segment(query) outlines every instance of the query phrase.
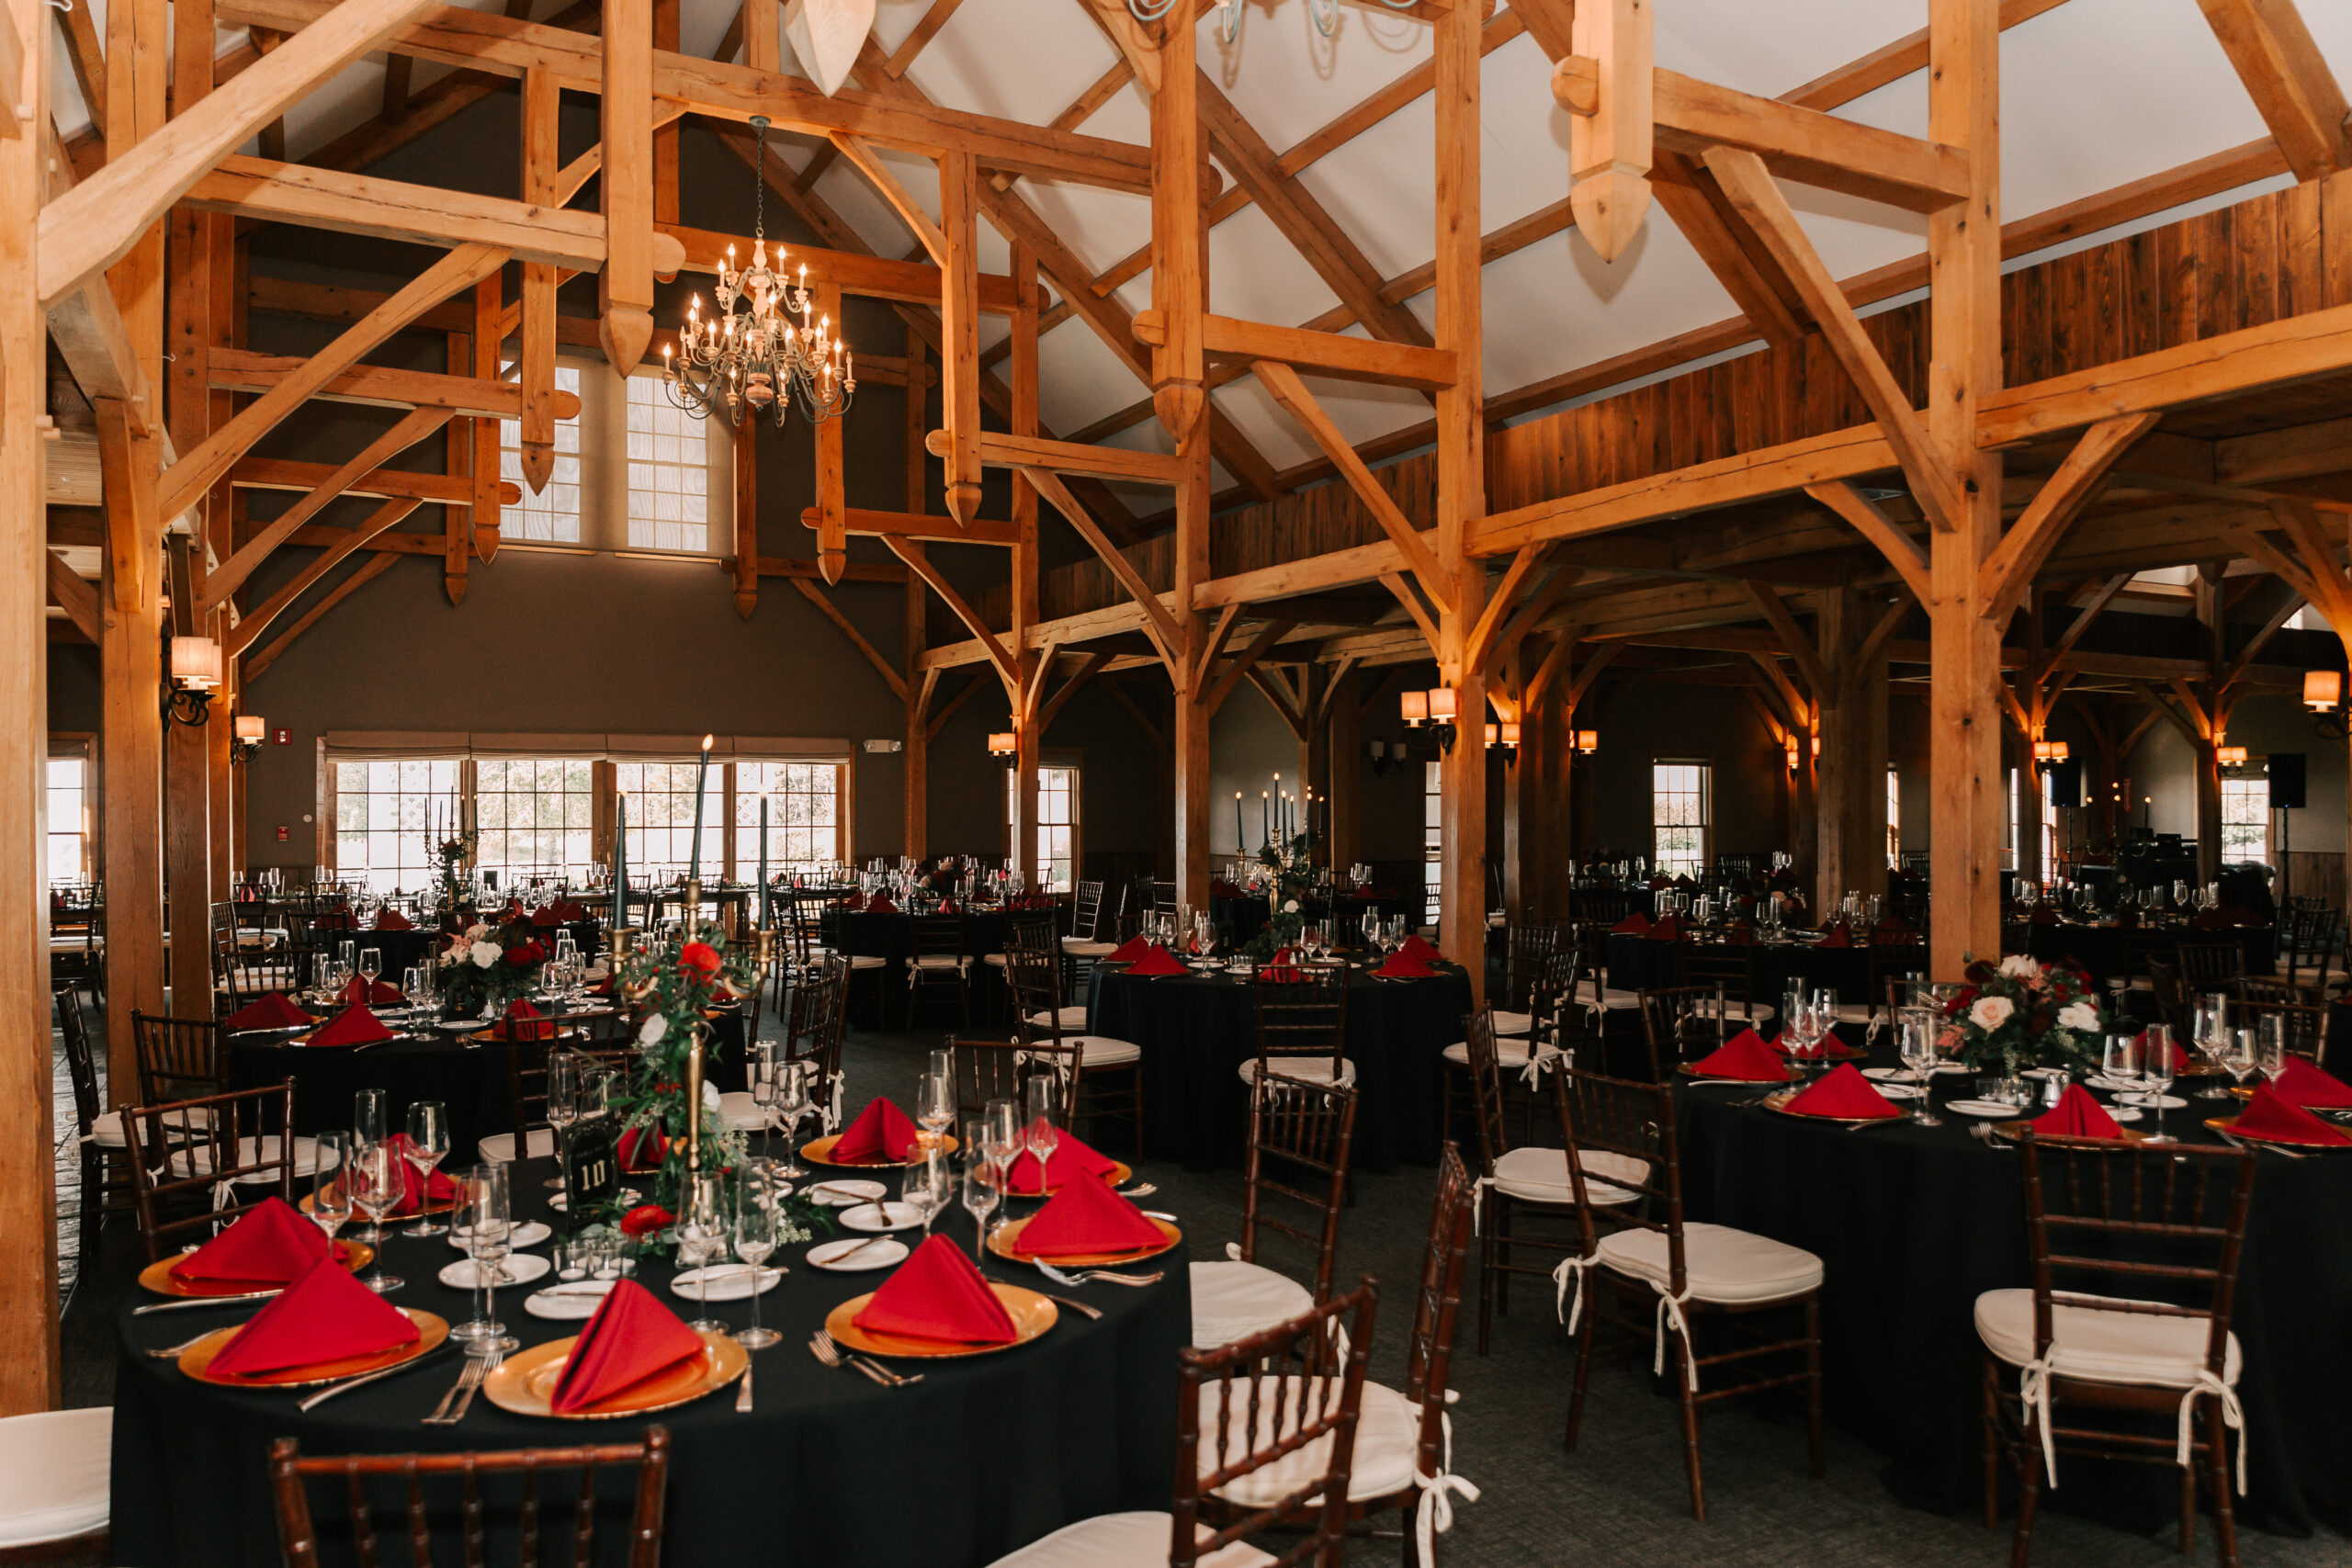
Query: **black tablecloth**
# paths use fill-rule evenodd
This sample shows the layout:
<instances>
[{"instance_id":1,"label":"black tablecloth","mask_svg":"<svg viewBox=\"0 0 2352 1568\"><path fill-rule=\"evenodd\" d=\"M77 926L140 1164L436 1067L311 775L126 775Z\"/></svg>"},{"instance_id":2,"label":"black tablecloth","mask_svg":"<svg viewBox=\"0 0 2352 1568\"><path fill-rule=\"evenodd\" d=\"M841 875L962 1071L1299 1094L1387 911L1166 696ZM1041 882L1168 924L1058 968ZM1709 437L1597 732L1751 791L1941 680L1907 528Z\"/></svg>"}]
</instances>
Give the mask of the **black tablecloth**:
<instances>
[{"instance_id":1,"label":"black tablecloth","mask_svg":"<svg viewBox=\"0 0 2352 1568\"><path fill-rule=\"evenodd\" d=\"M895 971L910 954L913 915L903 911L874 913L860 910L827 909L820 924L826 945L849 955L883 957ZM978 969L983 954L1003 951L1005 919L1001 912L966 911L962 916L964 951Z\"/></svg>"},{"instance_id":2,"label":"black tablecloth","mask_svg":"<svg viewBox=\"0 0 2352 1568\"><path fill-rule=\"evenodd\" d=\"M1830 1418L1891 1457L1886 1483L1907 1500L1949 1510L1978 1498L1981 1342L1973 1327L1973 1304L1983 1291L2030 1285L2018 1157L1968 1136L1969 1118L1948 1112L1940 1128L1885 1127L1860 1132L1735 1105L1737 1088L1686 1088L1678 1091L1687 1217L1736 1225L1808 1249L1824 1259L1823 1323L1826 1397ZM2352 1514L2352 1154L2298 1158L2261 1155L2233 1325L2243 1347L2250 1493L2238 1503L2241 1521L2271 1529L2307 1533L2317 1515L2340 1524ZM2177 1515L2177 1475L2169 1467L2127 1466L2062 1454L2059 1488L2043 1492L2044 1505L2154 1530ZM2211 1102L2190 1099L2188 1109L2166 1112L2166 1132L2203 1141ZM1953 1074L1939 1079L1938 1100L1973 1091L1973 1080Z\"/></svg>"},{"instance_id":3,"label":"black tablecloth","mask_svg":"<svg viewBox=\"0 0 2352 1568\"><path fill-rule=\"evenodd\" d=\"M1251 987L1223 976L1137 978L1113 965L1095 967L1088 1032L1136 1043L1144 1053L1147 1153L1179 1159L1194 1170L1240 1163L1247 1145L1249 1094L1238 1067L1258 1051ZM1463 1037L1471 998L1466 975L1450 964L1430 980L1374 981L1359 967L1350 969L1345 1051L1355 1066L1360 1097L1351 1157L1363 1168L1385 1171L1401 1161L1434 1163L1443 1141L1441 1052Z\"/></svg>"},{"instance_id":4,"label":"black tablecloth","mask_svg":"<svg viewBox=\"0 0 2352 1568\"><path fill-rule=\"evenodd\" d=\"M1376 912L1382 919L1418 916L1421 898L1416 894L1365 899L1344 896L1335 902L1320 899L1307 901L1303 909L1303 917L1309 925L1336 919L1351 942L1365 914ZM1211 921L1225 933L1226 940L1237 944L1249 942L1264 926L1270 911L1265 897L1214 896L1210 903Z\"/></svg>"},{"instance_id":5,"label":"black tablecloth","mask_svg":"<svg viewBox=\"0 0 2352 1568\"><path fill-rule=\"evenodd\" d=\"M2028 935L2025 950L2042 961L2069 960L2082 967L2100 984L2131 974L2130 944L2136 933L2116 926L2054 924L2023 926ZM2274 928L2267 926L2202 930L2183 926L2165 926L2144 933L2149 941L2162 943L2161 957L2175 944L2223 945L2234 941L2243 943L2245 972L2251 976L2275 974ZM2013 934L2004 945L2014 952L2016 944Z\"/></svg>"},{"instance_id":6,"label":"black tablecloth","mask_svg":"<svg viewBox=\"0 0 2352 1568\"><path fill-rule=\"evenodd\" d=\"M1167 1506L1173 1466L1177 1352L1191 1332L1186 1249L1154 1261L1167 1278L1150 1288L1052 1287L1103 1311L1099 1323L1068 1311L1040 1341L993 1354L922 1364L922 1383L889 1390L814 1361L805 1342L834 1304L876 1288L886 1273L831 1274L806 1266L797 1246L777 1256L789 1270L760 1309L784 1341L756 1354L756 1412L735 1414L732 1388L653 1416L673 1434L663 1562L670 1568L728 1568L783 1561L875 1567L975 1568L1080 1517ZM143 1353L243 1314L236 1307L134 1317L119 1316L113 1445L111 1560L155 1568L252 1568L280 1557L264 1463L270 1440L291 1435L310 1452L488 1450L634 1438L648 1421L566 1422L514 1416L479 1398L459 1428L419 1425L457 1375L458 1358L445 1348L416 1369L298 1415L295 1393L228 1391L197 1382ZM469 1293L438 1285L435 1271L460 1256L440 1237L424 1241L390 1237L384 1263L409 1282L390 1300L459 1322L470 1314ZM499 1293L499 1318L527 1345L574 1335L581 1325L528 1316L517 1290ZM669 1294L669 1265L647 1261L637 1277L684 1319L697 1315L694 1302ZM515 1167L514 1191L537 1209L552 1161ZM311 1495L322 1527L343 1518L341 1495L322 1485ZM969 1249L973 1223L957 1204L937 1227ZM601 1562L620 1562L626 1530L600 1529ZM1040 1285L1035 1271L990 1259L990 1277ZM712 1303L713 1316L748 1324L748 1302ZM549 1524L568 1546L569 1503L551 1506ZM512 1537L491 1541L491 1561L514 1561Z\"/></svg>"},{"instance_id":7,"label":"black tablecloth","mask_svg":"<svg viewBox=\"0 0 2352 1568\"><path fill-rule=\"evenodd\" d=\"M1841 1002L1859 1005L1869 999L1871 948L1866 946L1824 947L1816 943L1758 942L1747 950L1752 956L1754 981L1750 999L1778 1008L1789 983L1801 978L1812 986L1833 988ZM1608 983L1612 988L1629 991L1679 985L1679 943L1626 933L1611 933L1607 947ZM1928 949L1921 944L1878 950L1883 962L1891 960L1905 972L1928 973Z\"/></svg>"}]
</instances>

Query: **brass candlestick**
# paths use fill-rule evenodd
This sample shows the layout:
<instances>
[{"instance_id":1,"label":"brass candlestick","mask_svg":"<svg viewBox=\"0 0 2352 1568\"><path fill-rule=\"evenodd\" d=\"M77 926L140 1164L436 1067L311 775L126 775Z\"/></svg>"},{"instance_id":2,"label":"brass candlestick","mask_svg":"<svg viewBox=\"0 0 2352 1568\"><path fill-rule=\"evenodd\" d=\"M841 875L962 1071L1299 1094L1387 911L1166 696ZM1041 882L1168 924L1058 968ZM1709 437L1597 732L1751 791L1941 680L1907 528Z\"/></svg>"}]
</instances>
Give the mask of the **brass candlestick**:
<instances>
[{"instance_id":1,"label":"brass candlestick","mask_svg":"<svg viewBox=\"0 0 2352 1568\"><path fill-rule=\"evenodd\" d=\"M685 1084L687 1101L686 1118L687 1166L690 1185L700 1168L700 1129L704 1065L704 1052L700 1020L695 1022L687 1060Z\"/></svg>"}]
</instances>

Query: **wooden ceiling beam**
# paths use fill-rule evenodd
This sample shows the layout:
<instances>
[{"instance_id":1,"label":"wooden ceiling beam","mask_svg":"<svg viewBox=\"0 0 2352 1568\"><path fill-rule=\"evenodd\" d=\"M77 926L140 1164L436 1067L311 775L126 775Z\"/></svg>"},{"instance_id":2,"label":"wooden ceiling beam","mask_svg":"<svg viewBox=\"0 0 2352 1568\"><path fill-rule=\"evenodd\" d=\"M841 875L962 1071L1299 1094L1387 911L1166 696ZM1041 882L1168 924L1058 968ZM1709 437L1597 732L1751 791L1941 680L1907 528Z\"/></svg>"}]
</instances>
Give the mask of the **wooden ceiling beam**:
<instances>
[{"instance_id":1,"label":"wooden ceiling beam","mask_svg":"<svg viewBox=\"0 0 2352 1568\"><path fill-rule=\"evenodd\" d=\"M2299 181L2312 181L2352 166L2352 107L2292 0L2198 0L2200 9Z\"/></svg>"}]
</instances>

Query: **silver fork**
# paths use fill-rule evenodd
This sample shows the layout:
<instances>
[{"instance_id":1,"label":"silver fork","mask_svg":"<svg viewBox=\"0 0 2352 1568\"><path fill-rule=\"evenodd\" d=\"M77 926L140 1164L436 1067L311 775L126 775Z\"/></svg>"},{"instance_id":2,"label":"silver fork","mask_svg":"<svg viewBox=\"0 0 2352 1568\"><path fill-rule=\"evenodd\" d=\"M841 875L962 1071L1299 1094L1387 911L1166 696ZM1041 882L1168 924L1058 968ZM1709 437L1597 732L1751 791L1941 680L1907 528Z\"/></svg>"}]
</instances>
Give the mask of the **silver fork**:
<instances>
[{"instance_id":1,"label":"silver fork","mask_svg":"<svg viewBox=\"0 0 2352 1568\"><path fill-rule=\"evenodd\" d=\"M505 1351L499 1349L493 1349L479 1359L480 1371L471 1382L463 1392L457 1407L448 1419L447 1425L454 1426L461 1423L486 1377L503 1361Z\"/></svg>"},{"instance_id":2,"label":"silver fork","mask_svg":"<svg viewBox=\"0 0 2352 1568\"><path fill-rule=\"evenodd\" d=\"M903 1386L922 1381L923 1374L900 1374L867 1357L842 1350L826 1329L820 1328L814 1337L838 1356L886 1386Z\"/></svg>"},{"instance_id":3,"label":"silver fork","mask_svg":"<svg viewBox=\"0 0 2352 1568\"><path fill-rule=\"evenodd\" d=\"M441 1425L454 1425L450 1414L454 1402L478 1386L486 1370L481 1357L468 1356L458 1375L433 1412L422 1419L422 1424Z\"/></svg>"},{"instance_id":4,"label":"silver fork","mask_svg":"<svg viewBox=\"0 0 2352 1568\"><path fill-rule=\"evenodd\" d=\"M1155 1271L1148 1274L1131 1275L1102 1269L1064 1271L1038 1258L1036 1266L1047 1278L1057 1283L1073 1286L1094 1281L1108 1282L1135 1287L1146 1287L1159 1281L1164 1278L1164 1271Z\"/></svg>"},{"instance_id":5,"label":"silver fork","mask_svg":"<svg viewBox=\"0 0 2352 1568\"><path fill-rule=\"evenodd\" d=\"M890 1386L887 1379L875 1369L851 1359L844 1358L828 1334L820 1329L810 1339L809 1348L813 1356L828 1368L854 1370L883 1387Z\"/></svg>"}]
</instances>

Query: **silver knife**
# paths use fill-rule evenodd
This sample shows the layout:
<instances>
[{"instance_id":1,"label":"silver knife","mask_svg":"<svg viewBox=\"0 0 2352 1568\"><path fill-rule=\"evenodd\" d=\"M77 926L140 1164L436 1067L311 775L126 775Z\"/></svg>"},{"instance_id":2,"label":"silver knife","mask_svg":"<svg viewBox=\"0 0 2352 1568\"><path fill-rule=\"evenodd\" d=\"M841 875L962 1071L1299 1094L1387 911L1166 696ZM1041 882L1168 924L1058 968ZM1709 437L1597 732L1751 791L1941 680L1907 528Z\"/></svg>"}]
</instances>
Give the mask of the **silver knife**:
<instances>
[{"instance_id":1,"label":"silver knife","mask_svg":"<svg viewBox=\"0 0 2352 1568\"><path fill-rule=\"evenodd\" d=\"M241 1303L275 1297L281 1292L277 1288L266 1291L236 1294L176 1299L138 1306L132 1309L132 1315L141 1315L200 1307Z\"/></svg>"},{"instance_id":2,"label":"silver knife","mask_svg":"<svg viewBox=\"0 0 2352 1568\"><path fill-rule=\"evenodd\" d=\"M297 1404L298 1411L307 1412L332 1398L356 1388L366 1385L425 1363L440 1347L435 1347L434 1351L429 1351L414 1359L373 1372L352 1378L333 1385L309 1396Z\"/></svg>"},{"instance_id":3,"label":"silver knife","mask_svg":"<svg viewBox=\"0 0 2352 1568\"><path fill-rule=\"evenodd\" d=\"M1049 1300L1078 1312L1091 1319L1099 1320L1104 1315L1100 1309L1077 1300L1046 1292L1037 1292Z\"/></svg>"}]
</instances>

